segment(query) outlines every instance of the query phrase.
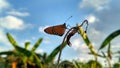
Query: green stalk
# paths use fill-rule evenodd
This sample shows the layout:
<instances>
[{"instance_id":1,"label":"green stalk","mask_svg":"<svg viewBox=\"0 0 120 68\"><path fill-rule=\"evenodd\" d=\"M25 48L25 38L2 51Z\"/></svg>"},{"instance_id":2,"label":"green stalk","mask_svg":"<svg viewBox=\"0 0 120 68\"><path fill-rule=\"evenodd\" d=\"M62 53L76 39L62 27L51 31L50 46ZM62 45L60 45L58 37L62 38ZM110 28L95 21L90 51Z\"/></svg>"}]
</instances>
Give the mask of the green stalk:
<instances>
[{"instance_id":1,"label":"green stalk","mask_svg":"<svg viewBox=\"0 0 120 68\"><path fill-rule=\"evenodd\" d=\"M79 29L79 33L82 37L84 41L90 50L91 52L94 56L97 61L97 59L98 54L97 53L93 47L93 46L89 39L87 35L83 29L78 23L77 26Z\"/></svg>"}]
</instances>

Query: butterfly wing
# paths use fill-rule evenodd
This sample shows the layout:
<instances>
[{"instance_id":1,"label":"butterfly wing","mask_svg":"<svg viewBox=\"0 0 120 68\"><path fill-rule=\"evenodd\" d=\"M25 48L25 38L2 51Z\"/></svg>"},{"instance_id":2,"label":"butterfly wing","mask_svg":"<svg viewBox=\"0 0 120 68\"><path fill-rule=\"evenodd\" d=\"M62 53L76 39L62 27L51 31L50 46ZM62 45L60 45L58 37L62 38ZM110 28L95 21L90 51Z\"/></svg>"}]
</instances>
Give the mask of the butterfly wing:
<instances>
[{"instance_id":1,"label":"butterfly wing","mask_svg":"<svg viewBox=\"0 0 120 68\"><path fill-rule=\"evenodd\" d=\"M64 33L66 29L66 24L65 23L61 25L59 25L48 27L45 29L44 30L46 33L54 35L62 36Z\"/></svg>"}]
</instances>

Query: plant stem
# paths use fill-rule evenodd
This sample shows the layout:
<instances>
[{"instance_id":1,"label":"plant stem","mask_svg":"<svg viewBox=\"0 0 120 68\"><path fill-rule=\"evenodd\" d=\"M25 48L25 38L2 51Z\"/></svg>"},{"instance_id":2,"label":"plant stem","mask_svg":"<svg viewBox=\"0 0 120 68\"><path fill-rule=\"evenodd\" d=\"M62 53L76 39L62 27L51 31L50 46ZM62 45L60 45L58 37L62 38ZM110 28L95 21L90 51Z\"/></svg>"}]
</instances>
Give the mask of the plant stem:
<instances>
[{"instance_id":1,"label":"plant stem","mask_svg":"<svg viewBox=\"0 0 120 68\"><path fill-rule=\"evenodd\" d=\"M65 38L64 36L60 49L60 52L58 58L57 64L56 68L59 68L60 56L61 58L62 51L64 44L66 38L68 34L74 27L72 27L72 28L68 30L69 31L65 34Z\"/></svg>"},{"instance_id":2,"label":"plant stem","mask_svg":"<svg viewBox=\"0 0 120 68\"><path fill-rule=\"evenodd\" d=\"M57 67L55 68L59 68L59 63L62 51L62 48L63 42L60 49L59 57L58 55Z\"/></svg>"},{"instance_id":3,"label":"plant stem","mask_svg":"<svg viewBox=\"0 0 120 68\"><path fill-rule=\"evenodd\" d=\"M108 63L109 67L110 68L112 68L111 61L110 63L110 59L107 55L106 58L106 59Z\"/></svg>"},{"instance_id":4,"label":"plant stem","mask_svg":"<svg viewBox=\"0 0 120 68\"><path fill-rule=\"evenodd\" d=\"M94 48L93 47L93 46L88 37L87 36L87 35L81 26L82 25L77 25L78 29L79 27L79 32L83 39L86 44L90 50L92 54L94 54L95 59L96 59L98 55Z\"/></svg>"}]
</instances>

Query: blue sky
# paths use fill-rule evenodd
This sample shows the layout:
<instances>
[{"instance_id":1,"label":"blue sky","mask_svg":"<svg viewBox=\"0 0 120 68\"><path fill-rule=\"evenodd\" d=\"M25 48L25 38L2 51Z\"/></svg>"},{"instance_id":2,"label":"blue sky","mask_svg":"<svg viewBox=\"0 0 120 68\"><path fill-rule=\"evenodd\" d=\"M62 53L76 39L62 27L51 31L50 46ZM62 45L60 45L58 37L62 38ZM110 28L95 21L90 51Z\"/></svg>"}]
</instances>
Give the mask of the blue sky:
<instances>
[{"instance_id":1,"label":"blue sky","mask_svg":"<svg viewBox=\"0 0 120 68\"><path fill-rule=\"evenodd\" d=\"M120 16L120 9L119 0L114 0L116 1L110 0L50 0L52 1L44 0L34 0L36 1L30 0L0 0L0 51L12 50L13 48L8 41L5 35L6 32L9 32L16 39L22 48L24 45L23 43L27 41L31 41L31 46L36 42L38 38L42 37L43 39L41 46L35 51L39 53L47 52L48 54L56 47L62 42L63 37L56 36L47 34L43 32L43 31L45 27L54 25L63 24L68 17L73 16L71 19L66 22L67 25L74 26L78 23L80 24L83 20L87 19L89 22L88 35L96 50L99 48L101 43L105 38L107 36L114 31L118 29L120 29L120 22L119 24ZM63 51L62 55L62 59L68 59L72 60L74 59L78 59L82 61L84 60L86 61L92 58L93 57L87 54L89 51L88 49L81 38L77 33L71 40L72 42L72 46L70 47L67 46ZM113 51L116 51L120 49L119 44L120 37L117 37L116 39L112 41L112 47Z\"/></svg>"}]
</instances>

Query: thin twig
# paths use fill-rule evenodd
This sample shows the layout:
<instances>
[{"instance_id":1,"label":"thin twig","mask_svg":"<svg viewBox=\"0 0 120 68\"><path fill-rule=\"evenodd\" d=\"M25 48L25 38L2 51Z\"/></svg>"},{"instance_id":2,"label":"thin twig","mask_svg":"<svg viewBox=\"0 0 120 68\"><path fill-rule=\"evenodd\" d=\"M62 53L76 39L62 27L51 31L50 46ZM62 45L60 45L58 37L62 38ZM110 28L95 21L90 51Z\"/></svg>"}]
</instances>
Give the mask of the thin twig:
<instances>
[{"instance_id":1,"label":"thin twig","mask_svg":"<svg viewBox=\"0 0 120 68\"><path fill-rule=\"evenodd\" d=\"M68 34L74 27L70 28L72 29L69 29L67 33L66 33L61 45L60 50L60 52L58 58L57 64L56 68L59 68L59 64L61 55L62 53L62 49L64 45L65 40Z\"/></svg>"},{"instance_id":2,"label":"thin twig","mask_svg":"<svg viewBox=\"0 0 120 68\"><path fill-rule=\"evenodd\" d=\"M109 67L110 68L112 68L111 61L110 63L110 58L108 56L107 57L103 51L102 53L103 55L106 59L108 63Z\"/></svg>"}]
</instances>

